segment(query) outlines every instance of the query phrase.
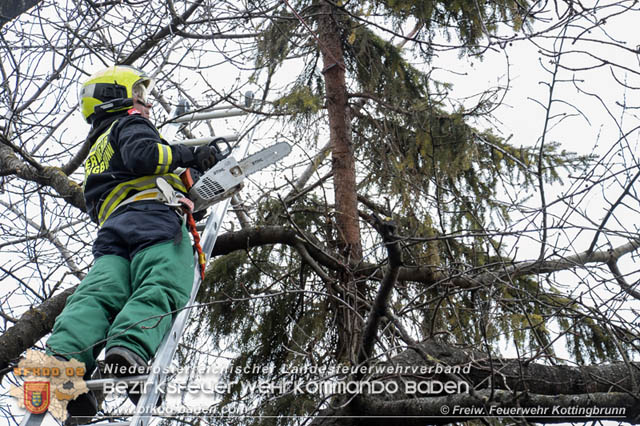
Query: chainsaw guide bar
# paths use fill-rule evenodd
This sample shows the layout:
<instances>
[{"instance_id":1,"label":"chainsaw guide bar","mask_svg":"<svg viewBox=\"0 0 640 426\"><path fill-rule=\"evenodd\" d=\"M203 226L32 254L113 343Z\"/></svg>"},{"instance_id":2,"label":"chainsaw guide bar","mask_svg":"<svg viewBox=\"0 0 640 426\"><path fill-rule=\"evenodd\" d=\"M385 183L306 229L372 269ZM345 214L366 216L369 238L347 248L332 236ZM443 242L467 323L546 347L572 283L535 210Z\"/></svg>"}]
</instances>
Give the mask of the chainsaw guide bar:
<instances>
[{"instance_id":1,"label":"chainsaw guide bar","mask_svg":"<svg viewBox=\"0 0 640 426\"><path fill-rule=\"evenodd\" d=\"M189 197L195 204L194 211L199 211L205 209L209 206L230 197L240 190L244 179L248 176L286 157L291 151L290 145L285 142L279 142L238 161L231 155L218 162L197 181L189 191Z\"/></svg>"}]
</instances>

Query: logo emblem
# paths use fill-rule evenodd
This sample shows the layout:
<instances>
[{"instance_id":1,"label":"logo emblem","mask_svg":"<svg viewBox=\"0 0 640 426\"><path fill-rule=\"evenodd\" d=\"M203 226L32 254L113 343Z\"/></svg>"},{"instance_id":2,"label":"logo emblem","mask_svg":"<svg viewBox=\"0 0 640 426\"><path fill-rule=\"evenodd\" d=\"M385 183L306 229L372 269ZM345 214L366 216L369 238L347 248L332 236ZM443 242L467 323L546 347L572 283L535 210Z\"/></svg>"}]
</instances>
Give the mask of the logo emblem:
<instances>
[{"instance_id":1,"label":"logo emblem","mask_svg":"<svg viewBox=\"0 0 640 426\"><path fill-rule=\"evenodd\" d=\"M40 414L46 412L49 406L50 400L50 382L24 382L24 400L25 408L30 412L34 414Z\"/></svg>"}]
</instances>

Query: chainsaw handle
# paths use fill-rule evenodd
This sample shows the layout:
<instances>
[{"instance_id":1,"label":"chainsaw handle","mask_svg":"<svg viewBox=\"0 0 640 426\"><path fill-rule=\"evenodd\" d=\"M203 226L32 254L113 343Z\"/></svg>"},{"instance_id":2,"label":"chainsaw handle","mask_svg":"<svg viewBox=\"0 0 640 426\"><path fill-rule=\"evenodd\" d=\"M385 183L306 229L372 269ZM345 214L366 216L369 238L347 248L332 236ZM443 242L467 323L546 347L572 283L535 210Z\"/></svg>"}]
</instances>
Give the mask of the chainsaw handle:
<instances>
[{"instance_id":1,"label":"chainsaw handle","mask_svg":"<svg viewBox=\"0 0 640 426\"><path fill-rule=\"evenodd\" d=\"M222 137L218 137L209 143L210 147L214 148L215 152L216 163L228 157L231 153L232 149L227 139ZM219 144L223 145L224 151L220 148Z\"/></svg>"}]
</instances>

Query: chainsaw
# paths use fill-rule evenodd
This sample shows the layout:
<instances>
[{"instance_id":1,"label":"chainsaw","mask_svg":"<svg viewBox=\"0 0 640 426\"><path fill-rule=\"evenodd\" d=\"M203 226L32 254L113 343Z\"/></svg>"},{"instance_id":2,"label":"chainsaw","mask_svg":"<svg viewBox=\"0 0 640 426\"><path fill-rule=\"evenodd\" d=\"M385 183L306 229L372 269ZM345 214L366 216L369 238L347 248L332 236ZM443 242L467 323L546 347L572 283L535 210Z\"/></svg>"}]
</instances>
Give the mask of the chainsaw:
<instances>
[{"instance_id":1,"label":"chainsaw","mask_svg":"<svg viewBox=\"0 0 640 426\"><path fill-rule=\"evenodd\" d=\"M193 212L204 210L214 204L230 197L242 189L244 178L286 157L292 150L287 142L280 142L270 146L239 161L232 156L230 146L226 140L219 138L210 145L217 149L216 158L217 162L213 167L205 172L190 188L188 192L188 197L194 204ZM224 152L216 145L220 141L227 144L227 148Z\"/></svg>"}]
</instances>

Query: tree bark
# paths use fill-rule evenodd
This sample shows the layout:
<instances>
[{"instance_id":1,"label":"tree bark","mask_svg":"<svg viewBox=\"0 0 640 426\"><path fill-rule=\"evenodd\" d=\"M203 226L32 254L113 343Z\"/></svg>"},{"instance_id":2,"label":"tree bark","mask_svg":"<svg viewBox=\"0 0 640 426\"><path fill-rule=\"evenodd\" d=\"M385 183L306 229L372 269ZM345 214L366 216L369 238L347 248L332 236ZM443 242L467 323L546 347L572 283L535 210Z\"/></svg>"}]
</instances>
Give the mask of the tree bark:
<instances>
[{"instance_id":1,"label":"tree bark","mask_svg":"<svg viewBox=\"0 0 640 426\"><path fill-rule=\"evenodd\" d=\"M527 422L564 423L570 421L618 420L637 424L640 420L639 390L640 386L639 363L617 363L583 366L549 365L514 359L491 358L483 352L458 348L439 341L427 341L394 357L391 362L382 366L393 369L394 373L370 375L366 380L372 381L395 382L398 386L398 392L373 395L358 395L346 407L324 409L311 425L361 425L359 418L364 415L380 418L367 417L366 425L400 426L449 423L491 416L518 418L522 415L502 415L498 408L517 410L531 408ZM431 394L408 391L407 382L434 382L465 382L469 384L469 392ZM436 373L436 366L468 367L468 373L446 372ZM411 372L430 368L434 371L426 374ZM588 411L595 414L591 417L585 416Z\"/></svg>"},{"instance_id":2,"label":"tree bark","mask_svg":"<svg viewBox=\"0 0 640 426\"><path fill-rule=\"evenodd\" d=\"M38 168L33 165L22 161L17 157L12 149L5 143L6 139L0 135L0 174L13 174L22 179L43 185L52 187L65 201L81 210L82 212L86 212L86 208L83 194L81 186L69 178L60 168L47 166Z\"/></svg>"},{"instance_id":3,"label":"tree bark","mask_svg":"<svg viewBox=\"0 0 640 426\"><path fill-rule=\"evenodd\" d=\"M338 230L338 242L346 258L358 261L362 255L359 221L358 216L354 149L352 140L349 108L345 77L344 57L341 38L341 30L334 15L335 8L328 3L323 3L318 20L318 34L320 41L320 49L324 66L323 70L325 85L332 158L332 168L334 175L334 189L336 208L336 222Z\"/></svg>"},{"instance_id":4,"label":"tree bark","mask_svg":"<svg viewBox=\"0 0 640 426\"><path fill-rule=\"evenodd\" d=\"M336 247L347 263L358 263L362 257L357 199L354 149L351 132L351 124L345 76L345 69L342 42L342 31L338 22L340 11L330 3L322 1L318 17L318 42L324 68L322 72L324 76L332 158L332 170L334 178L336 237ZM362 320L366 314L366 309L358 303L358 293L362 294L364 282L356 280L353 274L348 269L338 274L338 281L346 292L340 295L346 303L338 306L338 341L335 354L340 361L357 362L359 346L361 342Z\"/></svg>"},{"instance_id":5,"label":"tree bark","mask_svg":"<svg viewBox=\"0 0 640 426\"><path fill-rule=\"evenodd\" d=\"M439 341L431 340L418 345L417 350L411 349L405 351L393 359L395 365L404 366L437 365L444 366L469 366L470 370L467 374L456 375L477 387L484 388L491 386L497 389L548 395L624 392L634 393L640 388L640 363L627 364L623 362L585 366L549 365L525 361L520 359L512 359L490 358L486 353L471 349L461 349ZM434 377L446 380L454 376L432 374L423 377L428 378ZM423 353L433 360L429 363L425 361Z\"/></svg>"},{"instance_id":6,"label":"tree bark","mask_svg":"<svg viewBox=\"0 0 640 426\"><path fill-rule=\"evenodd\" d=\"M13 326L0 336L0 378L4 376L8 371L9 363L18 359L25 350L32 347L44 336L51 331L56 318L62 311L65 305L67 299L75 290L78 286L74 286L55 296L47 300L40 305L27 311L20 318Z\"/></svg>"}]
</instances>

